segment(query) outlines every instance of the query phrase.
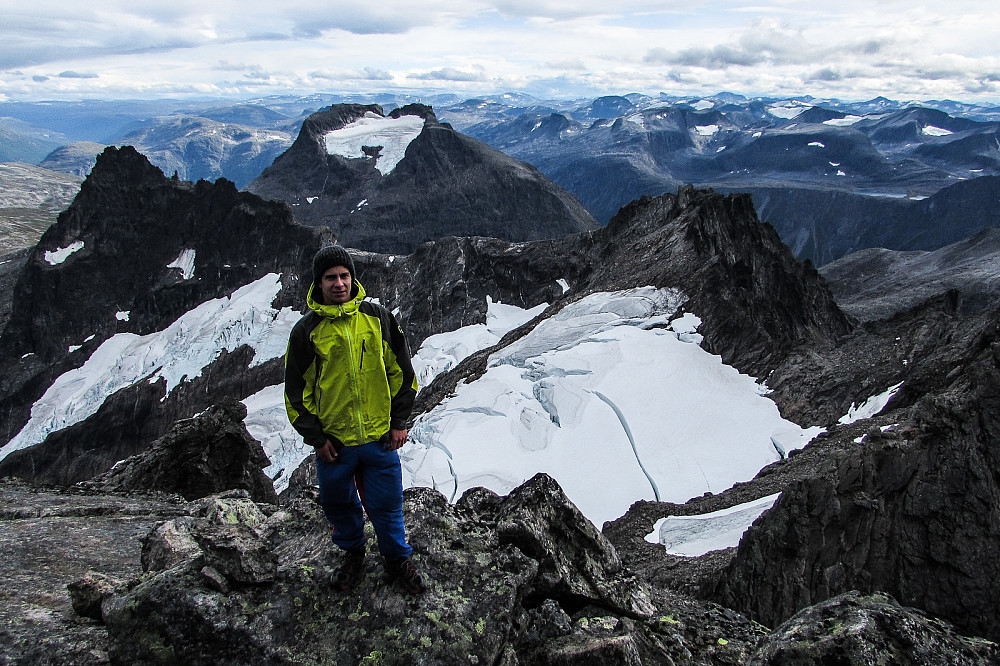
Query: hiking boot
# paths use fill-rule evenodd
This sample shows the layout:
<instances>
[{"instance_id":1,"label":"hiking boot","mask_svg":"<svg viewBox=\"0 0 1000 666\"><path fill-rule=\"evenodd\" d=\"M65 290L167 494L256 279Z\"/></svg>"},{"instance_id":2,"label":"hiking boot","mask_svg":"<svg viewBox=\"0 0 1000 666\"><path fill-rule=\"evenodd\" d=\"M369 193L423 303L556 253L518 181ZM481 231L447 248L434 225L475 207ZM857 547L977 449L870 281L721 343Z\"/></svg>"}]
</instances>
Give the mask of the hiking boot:
<instances>
[{"instance_id":1,"label":"hiking boot","mask_svg":"<svg viewBox=\"0 0 1000 666\"><path fill-rule=\"evenodd\" d=\"M393 560L386 560L384 565L387 578L390 582L396 582L402 589L411 594L417 594L423 592L427 587L415 566L409 558L402 558Z\"/></svg>"},{"instance_id":2,"label":"hiking boot","mask_svg":"<svg viewBox=\"0 0 1000 666\"><path fill-rule=\"evenodd\" d=\"M348 591L354 588L361 580L363 573L365 554L365 548L358 548L360 549L345 550L340 567L336 571L333 583L334 587L341 591Z\"/></svg>"}]
</instances>

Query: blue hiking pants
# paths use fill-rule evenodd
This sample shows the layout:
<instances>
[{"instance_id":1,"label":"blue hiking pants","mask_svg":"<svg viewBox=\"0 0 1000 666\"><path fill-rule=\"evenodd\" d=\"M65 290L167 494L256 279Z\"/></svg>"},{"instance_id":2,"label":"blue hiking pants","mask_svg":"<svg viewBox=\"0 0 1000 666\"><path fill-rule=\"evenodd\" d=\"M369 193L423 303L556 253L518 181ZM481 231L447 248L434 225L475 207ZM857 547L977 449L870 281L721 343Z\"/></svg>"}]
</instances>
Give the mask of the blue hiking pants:
<instances>
[{"instance_id":1,"label":"blue hiking pants","mask_svg":"<svg viewBox=\"0 0 1000 666\"><path fill-rule=\"evenodd\" d=\"M406 541L402 510L402 483L401 464L397 452L388 450L377 440L365 444L340 448L338 460L328 464L317 456L317 468L321 506L332 527L332 542L344 549L355 549L365 546L364 523L364 511L368 514L376 534L379 552L388 559L409 557L413 551Z\"/></svg>"}]
</instances>

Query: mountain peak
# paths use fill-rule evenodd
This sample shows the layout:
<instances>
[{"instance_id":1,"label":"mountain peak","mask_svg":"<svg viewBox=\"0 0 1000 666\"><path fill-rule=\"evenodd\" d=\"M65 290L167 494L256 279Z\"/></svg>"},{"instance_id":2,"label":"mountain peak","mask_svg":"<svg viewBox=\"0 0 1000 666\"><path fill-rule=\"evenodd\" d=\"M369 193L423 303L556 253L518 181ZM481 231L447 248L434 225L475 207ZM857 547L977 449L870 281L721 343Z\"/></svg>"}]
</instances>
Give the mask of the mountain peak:
<instances>
[{"instance_id":1,"label":"mountain peak","mask_svg":"<svg viewBox=\"0 0 1000 666\"><path fill-rule=\"evenodd\" d=\"M571 195L560 189L534 168L438 122L431 106L409 103L386 116L379 105L340 104L308 117L293 146L247 188L260 196L289 203L296 220L308 226L330 226L343 244L361 249L392 253L412 252L420 243L448 236L490 236L514 242L553 237L596 228L596 222Z\"/></svg>"}]
</instances>

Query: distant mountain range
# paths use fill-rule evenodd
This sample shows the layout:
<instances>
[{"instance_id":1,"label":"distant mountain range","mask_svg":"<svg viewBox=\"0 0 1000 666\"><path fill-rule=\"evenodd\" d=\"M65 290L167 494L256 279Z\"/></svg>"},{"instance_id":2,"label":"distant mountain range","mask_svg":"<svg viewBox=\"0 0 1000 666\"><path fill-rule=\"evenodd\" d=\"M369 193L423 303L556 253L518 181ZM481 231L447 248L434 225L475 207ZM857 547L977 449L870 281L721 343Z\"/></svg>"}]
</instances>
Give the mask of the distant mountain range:
<instances>
[{"instance_id":1,"label":"distant mountain range","mask_svg":"<svg viewBox=\"0 0 1000 666\"><path fill-rule=\"evenodd\" d=\"M993 210L1000 194L996 184L985 180L976 191L961 189L946 196L942 191L966 181L1000 174L1000 123L995 110L943 104L958 117L941 110L877 100L856 105L814 100L751 100L728 95L705 99L655 99L641 96L604 97L570 110L532 108L499 110L495 101L473 100L442 110L441 115L464 131L534 165L572 193L603 223L622 205L642 195L673 191L686 182L727 192L750 192L761 219L772 223L797 255L821 265L860 248L878 246L899 249L935 249L998 223L996 216L969 209L975 201ZM953 206L916 203L940 192Z\"/></svg>"},{"instance_id":2,"label":"distant mountain range","mask_svg":"<svg viewBox=\"0 0 1000 666\"><path fill-rule=\"evenodd\" d=\"M772 224L797 256L820 266L859 249L933 250L997 225L996 204L1000 198L1000 109L950 101L902 102L879 98L858 103L809 97L749 98L727 92L705 98L629 95L570 101L544 100L517 93L463 100L451 94L420 98L433 107L438 121L530 164L577 198L599 223L606 223L623 205L643 195L659 195L689 183L723 192L751 192L760 218ZM5 135L3 161L21 161L75 174L86 174L101 144L133 145L166 173L187 180L226 178L242 189L291 145L305 117L334 103L377 103L387 114L418 99L407 95L343 96L315 95L306 97L269 97L228 105L215 99L198 104L173 101L146 102L10 103L0 104L0 131Z\"/></svg>"}]
</instances>

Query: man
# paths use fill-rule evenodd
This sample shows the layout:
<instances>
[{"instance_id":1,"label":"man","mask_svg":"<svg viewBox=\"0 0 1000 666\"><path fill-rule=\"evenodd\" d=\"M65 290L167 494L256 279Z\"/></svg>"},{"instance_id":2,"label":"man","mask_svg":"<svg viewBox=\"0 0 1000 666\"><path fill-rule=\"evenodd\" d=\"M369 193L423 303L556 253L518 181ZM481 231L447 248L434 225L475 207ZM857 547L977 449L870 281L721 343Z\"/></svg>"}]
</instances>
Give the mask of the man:
<instances>
[{"instance_id":1,"label":"man","mask_svg":"<svg viewBox=\"0 0 1000 666\"><path fill-rule=\"evenodd\" d=\"M388 577L412 594L426 589L410 558L412 550L406 540L403 522L401 465L397 451L407 439L407 423L418 388L403 332L390 311L365 299L365 290L356 279L353 259L343 247L335 245L322 248L313 259L313 282L307 296L308 311L291 331L285 362L285 396L287 413L293 426L315 450L321 505L332 529L332 541L346 552L334 582L344 592L354 587L363 576L365 552L364 511L372 521Z\"/></svg>"}]
</instances>

